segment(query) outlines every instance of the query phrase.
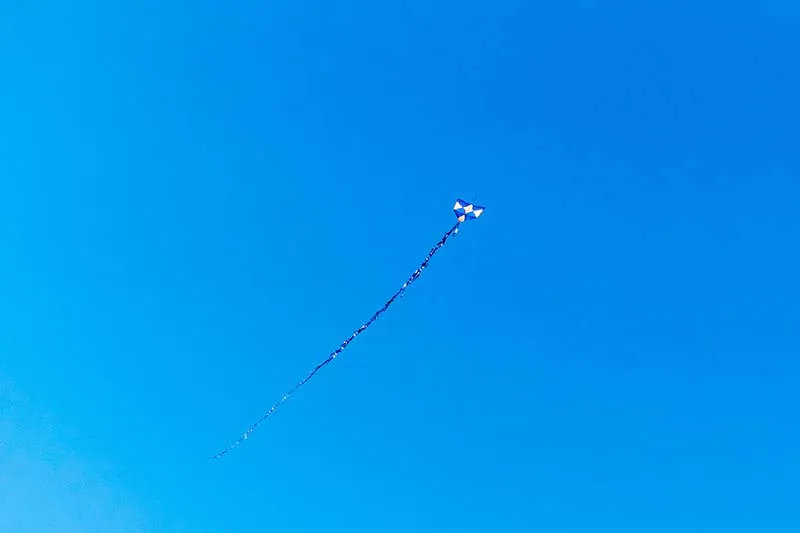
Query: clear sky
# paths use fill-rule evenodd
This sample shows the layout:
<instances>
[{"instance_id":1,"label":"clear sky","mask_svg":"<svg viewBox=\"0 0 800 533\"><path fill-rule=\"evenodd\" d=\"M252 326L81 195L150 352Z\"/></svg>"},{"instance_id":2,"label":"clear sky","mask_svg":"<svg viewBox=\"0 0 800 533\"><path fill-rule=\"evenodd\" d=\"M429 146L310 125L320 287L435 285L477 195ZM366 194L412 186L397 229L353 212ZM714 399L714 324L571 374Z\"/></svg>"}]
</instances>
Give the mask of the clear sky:
<instances>
[{"instance_id":1,"label":"clear sky","mask_svg":"<svg viewBox=\"0 0 800 533\"><path fill-rule=\"evenodd\" d=\"M373 533L794 532L800 530L800 389L800 209L800 68L800 10L796 1L724 2L489 1L228 2L223 0L111 2L18 2L0 6L0 531L4 533L170 532L221 533L236 531ZM459 195L489 208L446 246L407 295L238 449L220 461L208 461L384 302L453 222L452 203Z\"/></svg>"}]
</instances>

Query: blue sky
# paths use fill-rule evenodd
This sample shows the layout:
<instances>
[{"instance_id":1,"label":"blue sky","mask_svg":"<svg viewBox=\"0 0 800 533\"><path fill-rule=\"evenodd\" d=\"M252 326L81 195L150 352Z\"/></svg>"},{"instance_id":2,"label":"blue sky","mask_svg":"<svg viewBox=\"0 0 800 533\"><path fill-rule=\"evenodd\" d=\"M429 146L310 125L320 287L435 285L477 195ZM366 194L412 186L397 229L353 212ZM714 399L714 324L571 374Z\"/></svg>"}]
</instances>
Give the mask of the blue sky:
<instances>
[{"instance_id":1,"label":"blue sky","mask_svg":"<svg viewBox=\"0 0 800 533\"><path fill-rule=\"evenodd\" d=\"M796 2L675 2L655 7L636 2L412 2L143 2L10 3L0 7L0 531L17 533L294 531L399 532L785 532L798 530L800 332L800 213L798 10ZM234 453L215 463L205 458L227 444L386 300L453 221L450 207L458 195L487 205L487 212L446 246L406 296Z\"/></svg>"}]
</instances>

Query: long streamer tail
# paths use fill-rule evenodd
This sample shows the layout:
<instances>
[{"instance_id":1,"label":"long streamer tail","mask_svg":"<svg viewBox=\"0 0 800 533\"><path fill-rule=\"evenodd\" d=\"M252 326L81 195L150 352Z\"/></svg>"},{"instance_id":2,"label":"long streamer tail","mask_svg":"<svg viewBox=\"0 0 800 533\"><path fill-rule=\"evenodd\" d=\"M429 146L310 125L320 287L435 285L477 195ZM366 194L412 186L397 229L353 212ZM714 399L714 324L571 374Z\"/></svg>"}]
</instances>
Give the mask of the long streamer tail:
<instances>
[{"instance_id":1,"label":"long streamer tail","mask_svg":"<svg viewBox=\"0 0 800 533\"><path fill-rule=\"evenodd\" d=\"M288 391L273 405L234 442L226 448L210 458L216 459L221 457L240 445L261 423L271 415L295 392L308 382L316 373L335 359L354 339L371 325L379 316L385 312L398 297L402 295L409 286L420 277L434 255L445 244L448 239L458 231L461 221L448 230L430 250L424 260L405 282L380 309L375 312L368 320L357 329L331 353L300 381Z\"/></svg>"}]
</instances>

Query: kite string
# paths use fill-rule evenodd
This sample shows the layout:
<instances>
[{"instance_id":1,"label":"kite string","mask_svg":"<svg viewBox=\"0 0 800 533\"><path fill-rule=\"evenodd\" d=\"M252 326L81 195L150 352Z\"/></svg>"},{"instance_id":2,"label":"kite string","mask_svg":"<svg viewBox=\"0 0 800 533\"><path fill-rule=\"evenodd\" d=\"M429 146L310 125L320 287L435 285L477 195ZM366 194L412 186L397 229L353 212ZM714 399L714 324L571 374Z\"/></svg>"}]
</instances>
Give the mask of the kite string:
<instances>
[{"instance_id":1,"label":"kite string","mask_svg":"<svg viewBox=\"0 0 800 533\"><path fill-rule=\"evenodd\" d=\"M404 293L407 288L420 277L434 255L446 242L448 238L457 233L460 222L446 232L436 244L432 247L423 261L400 288L391 297L387 302L345 340L325 360L320 363L300 381L289 390L254 423L234 442L225 449L210 458L214 459L219 458L238 446L267 418L273 413L295 392L309 381L316 373L335 359L354 339L371 325L380 315L384 313L395 300Z\"/></svg>"}]
</instances>

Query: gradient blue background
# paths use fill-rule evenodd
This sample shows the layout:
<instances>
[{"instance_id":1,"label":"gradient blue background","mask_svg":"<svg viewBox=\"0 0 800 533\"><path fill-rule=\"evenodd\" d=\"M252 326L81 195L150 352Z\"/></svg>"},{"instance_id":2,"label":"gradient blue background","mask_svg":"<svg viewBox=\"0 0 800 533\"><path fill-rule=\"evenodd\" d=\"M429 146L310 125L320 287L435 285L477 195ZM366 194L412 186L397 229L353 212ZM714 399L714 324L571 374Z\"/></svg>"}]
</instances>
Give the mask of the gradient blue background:
<instances>
[{"instance_id":1,"label":"gradient blue background","mask_svg":"<svg viewBox=\"0 0 800 533\"><path fill-rule=\"evenodd\" d=\"M658 8L637 2L396 2L247 2L3 2L0 9L0 531L5 533L290 531L295 532L796 532L800 526L800 390L800 304L799 10L796 2L669 2ZM445 247L412 290L240 448L220 462L207 461L366 318L398 287L453 220L450 209L456 196L475 199L489 209Z\"/></svg>"}]
</instances>

